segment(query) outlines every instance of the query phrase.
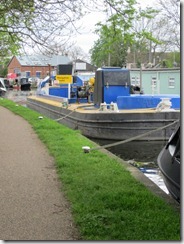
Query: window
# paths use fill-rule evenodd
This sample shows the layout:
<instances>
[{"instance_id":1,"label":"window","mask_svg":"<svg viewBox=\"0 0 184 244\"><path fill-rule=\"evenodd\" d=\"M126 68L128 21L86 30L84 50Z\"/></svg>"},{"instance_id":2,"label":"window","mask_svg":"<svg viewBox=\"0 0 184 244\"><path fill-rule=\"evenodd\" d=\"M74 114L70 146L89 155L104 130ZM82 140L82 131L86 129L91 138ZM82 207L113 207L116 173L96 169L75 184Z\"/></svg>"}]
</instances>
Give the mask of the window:
<instances>
[{"instance_id":1,"label":"window","mask_svg":"<svg viewBox=\"0 0 184 244\"><path fill-rule=\"evenodd\" d=\"M157 78L156 77L152 77L151 84L152 88L155 88L157 85Z\"/></svg>"},{"instance_id":2,"label":"window","mask_svg":"<svg viewBox=\"0 0 184 244\"><path fill-rule=\"evenodd\" d=\"M131 77L131 84L134 85L135 85L136 78L135 77Z\"/></svg>"},{"instance_id":3,"label":"window","mask_svg":"<svg viewBox=\"0 0 184 244\"><path fill-rule=\"evenodd\" d=\"M30 77L30 73L32 72L29 71L24 72L26 73L26 77Z\"/></svg>"},{"instance_id":4,"label":"window","mask_svg":"<svg viewBox=\"0 0 184 244\"><path fill-rule=\"evenodd\" d=\"M169 81L169 85L168 83L169 87L170 88L174 88L175 86L175 78L171 78L170 76Z\"/></svg>"},{"instance_id":5,"label":"window","mask_svg":"<svg viewBox=\"0 0 184 244\"><path fill-rule=\"evenodd\" d=\"M140 78L138 77L131 77L131 84L134 85L139 85L140 83Z\"/></svg>"},{"instance_id":6,"label":"window","mask_svg":"<svg viewBox=\"0 0 184 244\"><path fill-rule=\"evenodd\" d=\"M41 71L36 71L36 77L40 78L41 76Z\"/></svg>"},{"instance_id":7,"label":"window","mask_svg":"<svg viewBox=\"0 0 184 244\"><path fill-rule=\"evenodd\" d=\"M140 77L136 77L136 85L140 85Z\"/></svg>"},{"instance_id":8,"label":"window","mask_svg":"<svg viewBox=\"0 0 184 244\"><path fill-rule=\"evenodd\" d=\"M20 74L20 69L18 68L14 68L14 73L18 74L19 72Z\"/></svg>"}]
</instances>

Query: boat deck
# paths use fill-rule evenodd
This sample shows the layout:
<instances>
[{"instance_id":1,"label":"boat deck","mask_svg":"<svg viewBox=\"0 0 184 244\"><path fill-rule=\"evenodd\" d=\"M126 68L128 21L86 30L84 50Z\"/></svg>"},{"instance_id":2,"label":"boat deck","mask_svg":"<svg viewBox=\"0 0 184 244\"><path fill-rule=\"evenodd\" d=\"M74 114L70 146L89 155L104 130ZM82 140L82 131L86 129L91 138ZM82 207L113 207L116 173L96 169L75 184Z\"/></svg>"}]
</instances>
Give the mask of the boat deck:
<instances>
[{"instance_id":1,"label":"boat deck","mask_svg":"<svg viewBox=\"0 0 184 244\"><path fill-rule=\"evenodd\" d=\"M77 110L77 112L84 113L116 113L118 112L109 109L102 111L101 111L92 104L94 103L71 103L70 105L69 103L67 109L72 111L73 110ZM57 107L63 107L62 101L58 99L59 100L41 96L31 96L28 98L37 101ZM153 108L144 108L142 109L120 109L118 113L156 113L158 112Z\"/></svg>"}]
</instances>

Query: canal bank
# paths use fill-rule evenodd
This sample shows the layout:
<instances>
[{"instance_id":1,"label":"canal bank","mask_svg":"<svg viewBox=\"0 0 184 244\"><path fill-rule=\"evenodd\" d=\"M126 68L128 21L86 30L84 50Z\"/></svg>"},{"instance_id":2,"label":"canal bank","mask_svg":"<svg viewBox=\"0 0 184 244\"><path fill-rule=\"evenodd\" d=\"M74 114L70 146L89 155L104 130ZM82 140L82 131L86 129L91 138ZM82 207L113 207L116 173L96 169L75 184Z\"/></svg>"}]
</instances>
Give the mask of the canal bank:
<instances>
[{"instance_id":1,"label":"canal bank","mask_svg":"<svg viewBox=\"0 0 184 244\"><path fill-rule=\"evenodd\" d=\"M180 239L180 223L178 215L170 205L167 200L162 201L160 196L158 199L155 194L158 189L152 194L141 184L143 175L138 169L127 164L104 149L101 151L95 151L92 153L84 154L81 147L88 144L92 147L94 144L82 136L77 131L73 131L45 117L39 120L39 114L22 106L17 106L9 101L5 102L1 101L1 104L12 110L17 114L21 115L31 123L41 139L46 144L49 151L54 157L56 162L56 166L61 179L65 186L65 190L68 198L72 204L72 208L75 220L81 231L83 240L164 240L176 240ZM168 219L173 220L168 225ZM147 179L148 186L151 182ZM162 228L167 225L167 230ZM135 176L132 179L131 175ZM124 170L124 168L130 171Z\"/></svg>"},{"instance_id":2,"label":"canal bank","mask_svg":"<svg viewBox=\"0 0 184 244\"><path fill-rule=\"evenodd\" d=\"M118 146L108 148L108 150L130 164L136 166L136 162L148 162L148 164L152 164L157 171L151 173L149 172L145 173L145 168L150 168L148 167L144 167L144 166L140 169L143 169L144 173L147 177L164 191L168 194L169 193L167 189L163 180L162 174L160 172L157 165L157 157L159 153L163 147L165 142L167 141L132 141L124 144L116 145ZM20 105L27 106L27 98L30 96L34 96L36 93L36 89L32 89L31 91L25 91L9 90L6 95L7 98L15 102ZM90 139L98 144L102 146L108 144L110 144L115 141L108 140L89 138Z\"/></svg>"}]
</instances>

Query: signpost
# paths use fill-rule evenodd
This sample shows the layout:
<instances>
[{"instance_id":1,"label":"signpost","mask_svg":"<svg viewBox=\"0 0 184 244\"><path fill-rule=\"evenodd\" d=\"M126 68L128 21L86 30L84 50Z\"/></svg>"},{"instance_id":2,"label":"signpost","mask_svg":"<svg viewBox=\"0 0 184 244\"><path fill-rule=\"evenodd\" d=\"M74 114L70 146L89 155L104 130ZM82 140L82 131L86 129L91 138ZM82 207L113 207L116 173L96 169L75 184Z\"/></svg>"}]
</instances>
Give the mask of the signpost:
<instances>
[{"instance_id":1,"label":"signpost","mask_svg":"<svg viewBox=\"0 0 184 244\"><path fill-rule=\"evenodd\" d=\"M71 84L73 82L73 78L72 75L56 75L56 80L60 81L59 82L59 84Z\"/></svg>"}]
</instances>

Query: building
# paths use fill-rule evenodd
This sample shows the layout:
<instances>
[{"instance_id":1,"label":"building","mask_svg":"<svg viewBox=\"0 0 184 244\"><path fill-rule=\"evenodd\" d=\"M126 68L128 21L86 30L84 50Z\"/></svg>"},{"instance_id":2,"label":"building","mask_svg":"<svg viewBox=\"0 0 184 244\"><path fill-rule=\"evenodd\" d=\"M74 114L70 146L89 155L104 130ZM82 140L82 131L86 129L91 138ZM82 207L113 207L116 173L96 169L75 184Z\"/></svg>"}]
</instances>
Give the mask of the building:
<instances>
[{"instance_id":1,"label":"building","mask_svg":"<svg viewBox=\"0 0 184 244\"><path fill-rule=\"evenodd\" d=\"M57 66L59 65L72 64L73 66L73 72L74 74L79 73L87 73L91 72L91 73L96 71L97 67L90 64L82 60L73 60L75 61L70 60L68 56L54 55L50 57L43 55L33 55L29 56L14 56L10 61L8 65L8 76L13 78L11 79L15 79L17 75L21 74L26 77L37 77L42 79L49 75L49 74L55 76L57 73Z\"/></svg>"},{"instance_id":2,"label":"building","mask_svg":"<svg viewBox=\"0 0 184 244\"><path fill-rule=\"evenodd\" d=\"M141 69L143 70L137 69L130 69L130 74L131 84L134 85L139 85L142 87L144 94L150 94L154 95L159 94L171 94L180 95L180 68L151 68L149 69Z\"/></svg>"},{"instance_id":3,"label":"building","mask_svg":"<svg viewBox=\"0 0 184 244\"><path fill-rule=\"evenodd\" d=\"M73 64L73 73L79 76L88 77L95 74L97 67L90 64L84 61L79 59L75 60L70 60L68 56L54 55L51 57L44 55L33 55L29 56L13 56L8 65L8 73L10 77L14 80L19 73L27 77L37 77L43 79L49 74L56 76L57 72L57 66L64 64ZM142 87L144 94L173 94L180 95L180 67L174 68L142 68L142 70L135 68L130 68L130 76L132 85L139 85Z\"/></svg>"},{"instance_id":4,"label":"building","mask_svg":"<svg viewBox=\"0 0 184 244\"><path fill-rule=\"evenodd\" d=\"M56 73L58 63L59 64L67 64L72 61L66 56L56 55L51 56L51 57L44 55L32 55L28 56L13 56L8 65L8 74L18 74L16 75L23 74L27 77L32 77L45 78L48 74L52 74Z\"/></svg>"}]
</instances>

